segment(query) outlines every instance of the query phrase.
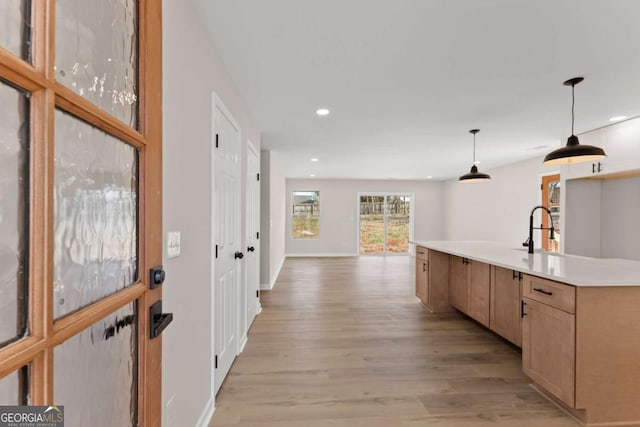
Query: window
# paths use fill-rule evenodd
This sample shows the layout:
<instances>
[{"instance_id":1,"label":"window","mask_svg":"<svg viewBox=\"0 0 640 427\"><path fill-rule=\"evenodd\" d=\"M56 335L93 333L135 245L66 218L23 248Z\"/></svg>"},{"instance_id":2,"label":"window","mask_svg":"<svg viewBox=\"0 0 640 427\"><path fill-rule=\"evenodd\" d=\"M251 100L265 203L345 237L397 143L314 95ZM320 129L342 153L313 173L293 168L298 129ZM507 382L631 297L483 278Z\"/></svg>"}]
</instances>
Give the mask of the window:
<instances>
[{"instance_id":1,"label":"window","mask_svg":"<svg viewBox=\"0 0 640 427\"><path fill-rule=\"evenodd\" d=\"M320 208L320 191L294 191L292 195L292 239L319 239Z\"/></svg>"}]
</instances>

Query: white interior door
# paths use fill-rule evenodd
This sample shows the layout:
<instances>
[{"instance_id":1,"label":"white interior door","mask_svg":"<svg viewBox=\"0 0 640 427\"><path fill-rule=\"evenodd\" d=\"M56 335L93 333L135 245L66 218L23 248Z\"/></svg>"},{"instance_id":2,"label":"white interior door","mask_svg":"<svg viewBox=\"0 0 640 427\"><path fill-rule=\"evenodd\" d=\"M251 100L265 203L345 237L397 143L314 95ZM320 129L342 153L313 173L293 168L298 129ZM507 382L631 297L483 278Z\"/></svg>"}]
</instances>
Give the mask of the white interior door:
<instances>
[{"instance_id":1,"label":"white interior door","mask_svg":"<svg viewBox=\"0 0 640 427\"><path fill-rule=\"evenodd\" d=\"M213 119L213 148L214 168L213 179L214 183L213 212L214 278L213 288L214 308L214 387L217 393L237 354L239 341L238 336L240 309L240 273L242 248L240 238L240 210L241 144L239 127L214 94Z\"/></svg>"},{"instance_id":2,"label":"white interior door","mask_svg":"<svg viewBox=\"0 0 640 427\"><path fill-rule=\"evenodd\" d=\"M260 261L259 246L260 207L259 154L255 148L249 143L247 153L247 176L246 207L246 241L247 251L246 272L247 294L247 328L249 327L260 310L259 291L259 277Z\"/></svg>"}]
</instances>

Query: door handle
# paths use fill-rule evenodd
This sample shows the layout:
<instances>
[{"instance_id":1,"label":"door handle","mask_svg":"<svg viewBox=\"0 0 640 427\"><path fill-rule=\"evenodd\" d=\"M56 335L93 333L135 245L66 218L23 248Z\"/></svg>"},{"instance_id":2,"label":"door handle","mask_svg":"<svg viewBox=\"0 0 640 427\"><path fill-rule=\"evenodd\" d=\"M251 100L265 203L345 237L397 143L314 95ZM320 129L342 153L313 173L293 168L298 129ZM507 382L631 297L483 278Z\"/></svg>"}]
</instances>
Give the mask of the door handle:
<instances>
[{"instance_id":1,"label":"door handle","mask_svg":"<svg viewBox=\"0 0 640 427\"><path fill-rule=\"evenodd\" d=\"M173 313L162 313L162 300L157 300L154 304L150 306L150 338L152 339L158 337L163 331L173 320Z\"/></svg>"},{"instance_id":2,"label":"door handle","mask_svg":"<svg viewBox=\"0 0 640 427\"><path fill-rule=\"evenodd\" d=\"M251 246L247 248L247 251L250 252L254 252L255 250L256 249L252 246Z\"/></svg>"},{"instance_id":3,"label":"door handle","mask_svg":"<svg viewBox=\"0 0 640 427\"><path fill-rule=\"evenodd\" d=\"M241 259L245 256L244 255L242 252L238 251L236 251L234 257L236 259Z\"/></svg>"}]
</instances>

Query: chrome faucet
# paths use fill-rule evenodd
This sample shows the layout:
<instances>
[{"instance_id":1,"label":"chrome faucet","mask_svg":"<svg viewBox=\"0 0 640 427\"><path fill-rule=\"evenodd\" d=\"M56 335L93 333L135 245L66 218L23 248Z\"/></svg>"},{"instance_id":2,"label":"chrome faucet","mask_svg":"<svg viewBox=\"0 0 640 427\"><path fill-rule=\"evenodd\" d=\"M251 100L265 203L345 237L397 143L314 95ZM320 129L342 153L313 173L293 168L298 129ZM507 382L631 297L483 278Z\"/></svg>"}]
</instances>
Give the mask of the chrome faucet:
<instances>
[{"instance_id":1,"label":"chrome faucet","mask_svg":"<svg viewBox=\"0 0 640 427\"><path fill-rule=\"evenodd\" d=\"M554 240L555 239L552 215L549 209L542 205L538 205L532 209L530 214L529 225L529 235L527 241L523 242L523 246L528 247L528 253L533 255L534 251L533 230L536 229L544 230L545 229L550 230L550 234L549 239ZM550 219L550 227L533 227L533 214L537 209L541 209L545 210L548 214Z\"/></svg>"}]
</instances>

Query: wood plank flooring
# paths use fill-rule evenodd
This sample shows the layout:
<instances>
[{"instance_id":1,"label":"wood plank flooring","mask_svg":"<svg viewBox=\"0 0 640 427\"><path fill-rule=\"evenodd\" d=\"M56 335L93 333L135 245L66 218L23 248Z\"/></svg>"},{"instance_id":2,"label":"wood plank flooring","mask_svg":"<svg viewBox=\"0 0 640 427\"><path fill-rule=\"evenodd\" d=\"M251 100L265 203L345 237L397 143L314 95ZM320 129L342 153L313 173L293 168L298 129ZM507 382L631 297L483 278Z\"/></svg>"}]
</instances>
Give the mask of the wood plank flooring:
<instances>
[{"instance_id":1,"label":"wood plank flooring","mask_svg":"<svg viewBox=\"0 0 640 427\"><path fill-rule=\"evenodd\" d=\"M457 314L435 315L428 313L414 296L414 259L409 257L356 257L350 258L287 258L273 291L262 293L262 312L253 324L245 350L237 359L216 399L216 411L210 426L260 426L269 427L318 426L389 427L440 426L528 426L553 427L576 426L575 422L529 387L527 378L521 372L521 355L518 349L462 315Z\"/></svg>"}]
</instances>

